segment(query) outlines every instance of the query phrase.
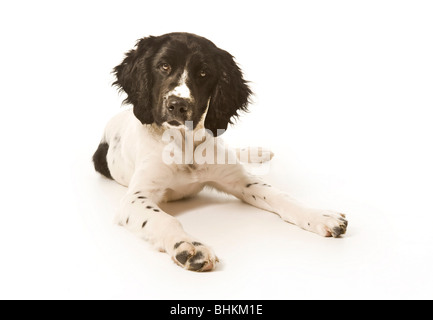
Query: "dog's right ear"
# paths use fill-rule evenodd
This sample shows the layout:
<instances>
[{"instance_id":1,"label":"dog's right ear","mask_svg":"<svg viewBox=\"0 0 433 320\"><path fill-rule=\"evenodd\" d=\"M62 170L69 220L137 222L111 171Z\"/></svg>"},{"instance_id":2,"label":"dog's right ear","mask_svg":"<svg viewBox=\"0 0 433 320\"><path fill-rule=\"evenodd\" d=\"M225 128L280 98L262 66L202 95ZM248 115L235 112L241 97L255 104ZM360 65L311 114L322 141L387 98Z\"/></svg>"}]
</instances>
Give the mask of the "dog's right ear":
<instances>
[{"instance_id":1,"label":"dog's right ear","mask_svg":"<svg viewBox=\"0 0 433 320\"><path fill-rule=\"evenodd\" d=\"M112 86L116 86L127 94L127 98L123 102L133 104L133 111L138 120L140 120L142 124L150 124L154 122L154 119L152 111L152 92L153 82L152 75L150 71L149 58L154 50L155 37L149 37L138 40L136 48L126 53L126 56L122 63L114 68L113 72L117 79Z\"/></svg>"}]
</instances>

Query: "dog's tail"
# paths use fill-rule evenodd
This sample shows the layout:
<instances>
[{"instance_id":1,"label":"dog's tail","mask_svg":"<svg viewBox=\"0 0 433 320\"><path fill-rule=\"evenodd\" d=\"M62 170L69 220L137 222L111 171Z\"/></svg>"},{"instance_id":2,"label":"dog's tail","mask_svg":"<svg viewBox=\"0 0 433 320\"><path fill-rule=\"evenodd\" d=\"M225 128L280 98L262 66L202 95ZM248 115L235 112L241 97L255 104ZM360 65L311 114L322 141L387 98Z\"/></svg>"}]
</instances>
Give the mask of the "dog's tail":
<instances>
[{"instance_id":1,"label":"dog's tail","mask_svg":"<svg viewBox=\"0 0 433 320\"><path fill-rule=\"evenodd\" d=\"M110 179L113 179L109 170L107 162L107 155L109 147L108 143L107 143L102 140L98 147L92 158L94 165L96 171L100 173L106 177Z\"/></svg>"},{"instance_id":2,"label":"dog's tail","mask_svg":"<svg viewBox=\"0 0 433 320\"><path fill-rule=\"evenodd\" d=\"M240 162L247 163L262 163L270 161L273 158L274 154L271 150L265 148L259 147L249 147L245 148L236 148L236 155Z\"/></svg>"}]
</instances>

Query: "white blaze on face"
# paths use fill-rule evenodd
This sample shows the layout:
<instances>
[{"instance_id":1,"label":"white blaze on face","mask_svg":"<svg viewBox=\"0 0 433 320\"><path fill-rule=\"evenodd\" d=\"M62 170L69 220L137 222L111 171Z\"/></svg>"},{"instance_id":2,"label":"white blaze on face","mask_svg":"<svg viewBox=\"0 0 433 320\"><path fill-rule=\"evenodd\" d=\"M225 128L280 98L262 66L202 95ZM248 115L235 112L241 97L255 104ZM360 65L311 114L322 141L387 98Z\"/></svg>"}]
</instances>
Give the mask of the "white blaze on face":
<instances>
[{"instance_id":1,"label":"white blaze on face","mask_svg":"<svg viewBox=\"0 0 433 320\"><path fill-rule=\"evenodd\" d=\"M170 92L169 92L168 96L173 95L178 97L192 100L191 93L186 83L187 82L188 74L186 70L185 69L181 77L177 86Z\"/></svg>"}]
</instances>

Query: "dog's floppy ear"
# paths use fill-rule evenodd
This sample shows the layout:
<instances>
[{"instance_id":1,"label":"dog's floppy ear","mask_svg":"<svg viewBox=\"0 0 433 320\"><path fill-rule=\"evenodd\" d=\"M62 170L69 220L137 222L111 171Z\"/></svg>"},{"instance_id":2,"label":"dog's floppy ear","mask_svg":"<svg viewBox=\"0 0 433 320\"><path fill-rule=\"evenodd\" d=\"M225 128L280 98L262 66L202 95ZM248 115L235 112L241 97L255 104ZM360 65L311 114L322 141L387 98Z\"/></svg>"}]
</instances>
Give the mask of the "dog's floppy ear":
<instances>
[{"instance_id":1,"label":"dog's floppy ear","mask_svg":"<svg viewBox=\"0 0 433 320\"><path fill-rule=\"evenodd\" d=\"M220 71L216 86L212 95L204 124L205 128L211 131L215 137L225 131L216 132L219 129L226 130L229 123L232 123L232 119L238 116L238 110L247 111L247 107L249 102L249 97L251 93L246 81L243 79L243 75L240 69L235 62L232 55L223 50L220 50L218 56L219 64L218 66Z\"/></svg>"},{"instance_id":2,"label":"dog's floppy ear","mask_svg":"<svg viewBox=\"0 0 433 320\"><path fill-rule=\"evenodd\" d=\"M127 97L123 102L133 104L133 111L135 116L144 124L150 124L154 122L154 119L152 111L152 92L153 82L152 75L149 68L149 58L154 50L154 43L155 37L149 37L138 40L136 48L128 52L122 63L114 68L113 72L117 79L113 84L126 93Z\"/></svg>"}]
</instances>

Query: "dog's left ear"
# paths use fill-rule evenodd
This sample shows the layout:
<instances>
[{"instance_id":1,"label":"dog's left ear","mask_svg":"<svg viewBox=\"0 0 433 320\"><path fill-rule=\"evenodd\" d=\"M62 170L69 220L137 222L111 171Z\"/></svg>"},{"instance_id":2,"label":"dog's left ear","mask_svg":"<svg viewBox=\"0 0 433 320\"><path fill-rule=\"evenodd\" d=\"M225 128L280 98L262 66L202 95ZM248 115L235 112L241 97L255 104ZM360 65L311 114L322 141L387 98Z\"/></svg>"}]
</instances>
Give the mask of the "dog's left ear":
<instances>
[{"instance_id":1,"label":"dog's left ear","mask_svg":"<svg viewBox=\"0 0 433 320\"><path fill-rule=\"evenodd\" d=\"M241 70L235 62L232 55L225 51L220 50L218 59L219 61L219 77L215 88L211 98L204 125L206 129L211 131L215 137L226 130L229 123L232 123L232 118L239 116L238 111L247 111L249 101L249 97L252 93L243 77ZM218 129L222 129L222 131L217 132Z\"/></svg>"}]
</instances>

